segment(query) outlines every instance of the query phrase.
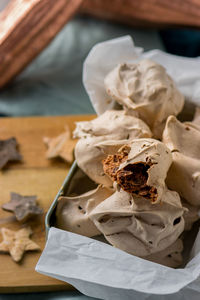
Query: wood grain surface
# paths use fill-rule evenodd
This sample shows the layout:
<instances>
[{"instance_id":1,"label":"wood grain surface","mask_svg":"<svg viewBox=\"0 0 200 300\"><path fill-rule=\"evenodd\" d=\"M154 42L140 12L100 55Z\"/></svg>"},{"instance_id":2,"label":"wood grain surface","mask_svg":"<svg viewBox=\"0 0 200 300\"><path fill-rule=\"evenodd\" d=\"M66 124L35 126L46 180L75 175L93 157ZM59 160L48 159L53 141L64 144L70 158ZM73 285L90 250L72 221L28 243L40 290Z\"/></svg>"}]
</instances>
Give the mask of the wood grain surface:
<instances>
[{"instance_id":1,"label":"wood grain surface","mask_svg":"<svg viewBox=\"0 0 200 300\"><path fill-rule=\"evenodd\" d=\"M4 86L25 68L25 66L31 62L50 42L61 29L69 20L77 10L83 0L19 0L12 0L0 15L0 89Z\"/></svg>"},{"instance_id":2,"label":"wood grain surface","mask_svg":"<svg viewBox=\"0 0 200 300\"><path fill-rule=\"evenodd\" d=\"M39 205L43 208L46 213L50 205L62 184L70 167L68 164L58 159L52 161L45 158L46 147L43 142L43 136L53 137L63 132L66 124L72 131L75 126L74 122L78 121L91 119L95 116L61 116L59 117L46 117L0 118L0 139L4 139L15 136L19 143L19 150L23 157L23 163L9 163L7 167L0 172L0 205L9 201L11 191L19 193L23 195L37 195ZM22 260L20 264L15 263L8 254L0 254L0 293L25 292L41 291L64 290L73 289L70 285L35 272L35 266L42 252L27 252ZM45 244L45 234L44 219L45 215L35 218L27 223L32 227L33 231L32 239L43 249ZM0 227L6 227L12 230L16 230L20 229L22 225L15 220L12 213L4 211L0 208ZM0 234L0 243L2 238Z\"/></svg>"},{"instance_id":3,"label":"wood grain surface","mask_svg":"<svg viewBox=\"0 0 200 300\"><path fill-rule=\"evenodd\" d=\"M106 19L123 22L123 23L128 24L143 26L147 27L149 25L153 25L159 27L165 25L176 25L187 26L200 27L200 1L194 0L136 0L108 0L110 1L102 0L84 0L82 4L81 9L83 13L98 17L104 19Z\"/></svg>"}]
</instances>

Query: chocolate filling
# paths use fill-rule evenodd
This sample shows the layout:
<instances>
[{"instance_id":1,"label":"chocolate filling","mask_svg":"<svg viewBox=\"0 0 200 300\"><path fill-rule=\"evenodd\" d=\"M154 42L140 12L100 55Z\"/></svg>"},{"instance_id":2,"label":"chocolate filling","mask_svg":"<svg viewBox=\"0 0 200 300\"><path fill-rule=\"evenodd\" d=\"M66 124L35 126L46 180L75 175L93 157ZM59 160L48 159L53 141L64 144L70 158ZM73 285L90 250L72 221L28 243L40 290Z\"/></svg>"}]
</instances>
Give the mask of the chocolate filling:
<instances>
[{"instance_id":1,"label":"chocolate filling","mask_svg":"<svg viewBox=\"0 0 200 300\"><path fill-rule=\"evenodd\" d=\"M157 191L155 187L149 186L146 184L148 179L148 170L152 164L150 163L139 162L134 164L130 164L119 170L120 164L127 159L128 153L118 153L120 154L110 155L103 161L104 171L106 174L110 176L113 181L116 181L123 190L129 193L135 194L151 200L151 202L155 202L157 199Z\"/></svg>"},{"instance_id":2,"label":"chocolate filling","mask_svg":"<svg viewBox=\"0 0 200 300\"><path fill-rule=\"evenodd\" d=\"M127 148L126 145L121 151L120 153L112 155L108 155L106 159L102 161L103 165L103 167L105 174L107 174L113 181L117 181L117 172L121 163L125 161L127 159L129 151L130 150L128 146Z\"/></svg>"},{"instance_id":3,"label":"chocolate filling","mask_svg":"<svg viewBox=\"0 0 200 300\"><path fill-rule=\"evenodd\" d=\"M153 202L155 202L157 198L157 192L156 188L147 185L146 183L148 179L148 174L147 172L151 165L144 163L139 162L141 163L130 164L125 167L122 169L117 171L117 180L116 180L120 187L127 192L138 195L151 200Z\"/></svg>"}]
</instances>

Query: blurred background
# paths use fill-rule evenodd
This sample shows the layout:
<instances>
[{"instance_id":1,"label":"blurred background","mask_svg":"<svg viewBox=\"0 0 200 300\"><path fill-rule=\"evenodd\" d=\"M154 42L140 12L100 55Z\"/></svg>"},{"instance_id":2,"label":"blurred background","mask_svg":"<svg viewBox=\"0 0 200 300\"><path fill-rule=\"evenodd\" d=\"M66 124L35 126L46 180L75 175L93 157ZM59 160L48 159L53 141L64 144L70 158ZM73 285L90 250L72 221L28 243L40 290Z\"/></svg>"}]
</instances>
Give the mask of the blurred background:
<instances>
[{"instance_id":1,"label":"blurred background","mask_svg":"<svg viewBox=\"0 0 200 300\"><path fill-rule=\"evenodd\" d=\"M76 12L74 17L69 21L55 37L49 45L8 85L0 91L0 116L52 115L75 114L85 114L94 112L82 84L82 65L84 60L92 46L99 42L128 34L132 36L136 46L141 47L146 51L153 49L160 49L176 55L195 57L199 55L200 49L200 34L198 29L190 28L197 22L197 17L200 10L200 6L195 7L192 11L192 5L189 0L181 2L179 1L149 1L155 9L146 13L143 18L134 18L134 14L145 11L141 5L142 1L140 0L141 11L137 10L137 6L133 7L133 13L127 16L123 10L131 1L124 1L116 0L116 7L113 7L113 13L108 12L109 7L103 7L103 1L94 1L93 4L88 4L89 8ZM0 8L2 11L11 0L0 0ZM183 13L174 13L173 10L181 7L184 9ZM160 15L155 3L162 6ZM119 14L118 6L122 7L122 15ZM138 5L139 1L132 1L132 4ZM96 9L100 2L100 10ZM23 0L17 1L23 3Z\"/></svg>"}]
</instances>

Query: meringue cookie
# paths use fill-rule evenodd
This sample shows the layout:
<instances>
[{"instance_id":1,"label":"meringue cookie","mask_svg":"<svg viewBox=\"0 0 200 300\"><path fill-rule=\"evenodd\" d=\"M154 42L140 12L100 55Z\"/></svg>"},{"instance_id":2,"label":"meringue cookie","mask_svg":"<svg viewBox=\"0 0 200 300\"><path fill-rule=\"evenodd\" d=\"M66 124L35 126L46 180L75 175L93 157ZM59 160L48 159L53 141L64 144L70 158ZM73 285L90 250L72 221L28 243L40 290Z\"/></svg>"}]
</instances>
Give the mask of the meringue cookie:
<instances>
[{"instance_id":1,"label":"meringue cookie","mask_svg":"<svg viewBox=\"0 0 200 300\"><path fill-rule=\"evenodd\" d=\"M169 149L161 142L154 139L136 139L120 149L114 155L110 154L104 159L103 164L104 172L115 182L117 182L120 187L126 191L145 198L149 200L153 203L159 202L161 200L163 192L165 188L165 181L168 170L172 162L172 157Z\"/></svg>"},{"instance_id":2,"label":"meringue cookie","mask_svg":"<svg viewBox=\"0 0 200 300\"><path fill-rule=\"evenodd\" d=\"M123 106L127 110L133 113L138 113L139 117L149 125L155 137L160 138L162 134L166 120L169 115L177 115L182 110L184 103L184 97L177 89L172 79L166 72L165 68L151 60L145 59L136 64L120 64L111 71L106 77L104 81L106 90L109 96Z\"/></svg>"},{"instance_id":3,"label":"meringue cookie","mask_svg":"<svg viewBox=\"0 0 200 300\"><path fill-rule=\"evenodd\" d=\"M190 122L180 123L174 116L170 116L167 121L165 129L163 133L163 141L168 147L171 151L173 159L173 162L167 176L167 184L169 188L174 190L178 192L186 201L192 205L200 206L200 127L196 123Z\"/></svg>"},{"instance_id":4,"label":"meringue cookie","mask_svg":"<svg viewBox=\"0 0 200 300\"><path fill-rule=\"evenodd\" d=\"M148 126L140 119L130 115L127 115L124 110L109 110L104 113L98 117L93 120L89 121L79 122L76 123L76 128L73 134L75 138L81 138L89 136L102 137L102 140L108 139L115 140L129 139L130 140L134 138L138 138L151 137L152 134Z\"/></svg>"},{"instance_id":5,"label":"meringue cookie","mask_svg":"<svg viewBox=\"0 0 200 300\"><path fill-rule=\"evenodd\" d=\"M137 256L144 257L154 253L159 252L165 249L175 242L184 229L184 221L183 217L184 209L181 204L180 198L177 192L171 191L166 188L162 197L162 203L158 203L153 205L148 201L141 197L136 197L122 190L116 192L97 206L89 215L89 216L96 226L104 235L108 242L114 246L129 253Z\"/></svg>"},{"instance_id":6,"label":"meringue cookie","mask_svg":"<svg viewBox=\"0 0 200 300\"><path fill-rule=\"evenodd\" d=\"M101 234L92 221L88 217L89 213L100 203L105 199L109 197L113 192L112 190L101 186L99 186L95 189L90 191L79 196L73 197L69 197L63 196L59 198L56 210L56 224L58 228L72 232L90 237L95 236Z\"/></svg>"},{"instance_id":7,"label":"meringue cookie","mask_svg":"<svg viewBox=\"0 0 200 300\"><path fill-rule=\"evenodd\" d=\"M200 218L198 214L200 210L200 207L193 206L188 203L182 199L181 201L183 206L188 210L185 210L184 215L183 215L185 223L185 227L184 230L188 231L192 229L193 224Z\"/></svg>"},{"instance_id":8,"label":"meringue cookie","mask_svg":"<svg viewBox=\"0 0 200 300\"><path fill-rule=\"evenodd\" d=\"M75 157L78 165L87 176L96 183L105 185L107 187L112 187L112 180L105 174L103 169L102 160L106 158L108 154L114 154L121 147L129 141L125 140L119 141L114 140L102 141L102 137L87 137L86 139L82 138L77 142L75 149Z\"/></svg>"},{"instance_id":9,"label":"meringue cookie","mask_svg":"<svg viewBox=\"0 0 200 300\"><path fill-rule=\"evenodd\" d=\"M174 243L165 249L160 252L158 252L149 256L146 256L145 259L150 260L150 261L164 265L168 267L176 268L180 266L182 264L183 260L182 254L183 248L183 243L181 239L177 239Z\"/></svg>"},{"instance_id":10,"label":"meringue cookie","mask_svg":"<svg viewBox=\"0 0 200 300\"><path fill-rule=\"evenodd\" d=\"M113 153L119 149L123 144L126 144L126 142L135 138L150 137L152 134L150 130L146 124L138 118L128 115L123 111L112 110L106 112L97 118L91 121L87 122L81 122L77 123L77 127L74 133L74 137L79 137L80 139L76 145L75 150L75 156L78 166L95 182L107 186L111 186L112 182L108 176L104 174L102 163L102 161L109 153ZM120 142L123 140L125 142Z\"/></svg>"},{"instance_id":11,"label":"meringue cookie","mask_svg":"<svg viewBox=\"0 0 200 300\"><path fill-rule=\"evenodd\" d=\"M196 123L195 124L200 126L200 107L196 107L194 118L192 123Z\"/></svg>"}]
</instances>

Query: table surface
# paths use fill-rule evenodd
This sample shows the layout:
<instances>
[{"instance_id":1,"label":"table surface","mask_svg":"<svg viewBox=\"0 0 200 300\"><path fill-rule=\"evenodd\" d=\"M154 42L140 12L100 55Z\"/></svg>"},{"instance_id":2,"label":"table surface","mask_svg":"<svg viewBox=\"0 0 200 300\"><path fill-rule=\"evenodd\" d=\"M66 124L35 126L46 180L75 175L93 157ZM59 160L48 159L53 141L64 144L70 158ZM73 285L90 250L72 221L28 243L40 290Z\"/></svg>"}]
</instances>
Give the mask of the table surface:
<instances>
[{"instance_id":1,"label":"table surface","mask_svg":"<svg viewBox=\"0 0 200 300\"><path fill-rule=\"evenodd\" d=\"M19 150L23 157L23 161L20 163L10 162L4 169L0 171L0 191L1 193L0 204L8 202L10 197L10 192L15 192L24 195L37 195L39 205L43 208L46 213L68 172L70 165L60 159L48 160L45 156L46 148L43 141L43 136L53 137L58 135L64 131L64 128L67 124L72 132L75 126L75 121L87 120L92 118L92 116L70 116L48 117L0 118L0 139L6 139L15 136L19 144ZM37 262L42 252L29 252L24 255L21 263L15 263L8 254L0 254L0 261L1 268L0 273L0 293L13 292L47 291L73 289L70 285L52 278L37 273L34 269ZM45 243L45 234L44 219L45 215L43 215L27 222L26 224L31 226L33 233L32 238L43 250ZM0 209L0 228L5 227L15 231L24 226L12 218L13 214Z\"/></svg>"}]
</instances>

